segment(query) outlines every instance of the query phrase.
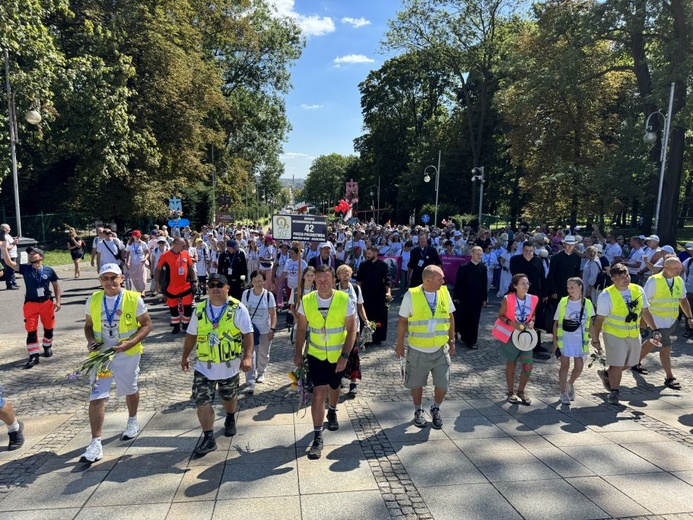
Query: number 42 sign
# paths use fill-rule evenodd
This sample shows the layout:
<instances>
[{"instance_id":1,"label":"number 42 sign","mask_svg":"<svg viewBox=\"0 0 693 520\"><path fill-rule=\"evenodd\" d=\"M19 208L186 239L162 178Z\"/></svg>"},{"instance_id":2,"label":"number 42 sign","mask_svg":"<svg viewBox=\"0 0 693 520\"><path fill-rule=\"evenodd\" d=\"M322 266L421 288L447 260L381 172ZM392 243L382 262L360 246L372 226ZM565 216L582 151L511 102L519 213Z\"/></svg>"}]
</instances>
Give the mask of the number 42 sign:
<instances>
[{"instance_id":1,"label":"number 42 sign","mask_svg":"<svg viewBox=\"0 0 693 520\"><path fill-rule=\"evenodd\" d=\"M325 217L297 215L274 215L272 221L273 237L278 240L320 241L327 240L327 223Z\"/></svg>"}]
</instances>

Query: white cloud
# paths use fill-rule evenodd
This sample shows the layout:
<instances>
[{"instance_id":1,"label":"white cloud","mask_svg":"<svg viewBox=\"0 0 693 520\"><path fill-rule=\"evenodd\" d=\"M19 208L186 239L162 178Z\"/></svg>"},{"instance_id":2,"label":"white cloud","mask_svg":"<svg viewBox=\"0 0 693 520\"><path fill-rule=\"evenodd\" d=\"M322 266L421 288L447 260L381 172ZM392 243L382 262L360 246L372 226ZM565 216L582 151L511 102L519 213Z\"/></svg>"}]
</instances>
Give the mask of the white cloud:
<instances>
[{"instance_id":1,"label":"white cloud","mask_svg":"<svg viewBox=\"0 0 693 520\"><path fill-rule=\"evenodd\" d=\"M342 23L350 24L355 28L359 28L371 24L371 22L363 17L357 18L347 17L341 19Z\"/></svg>"},{"instance_id":2,"label":"white cloud","mask_svg":"<svg viewBox=\"0 0 693 520\"><path fill-rule=\"evenodd\" d=\"M364 55L360 54L350 54L352 55L347 55L336 58L332 61L337 65L346 64L352 64L373 63L375 60Z\"/></svg>"},{"instance_id":3,"label":"white cloud","mask_svg":"<svg viewBox=\"0 0 693 520\"><path fill-rule=\"evenodd\" d=\"M295 11L295 0L269 0L275 7L279 15L286 16L294 18L306 36L320 36L336 31L335 26L331 17L323 17L315 15L306 16Z\"/></svg>"},{"instance_id":4,"label":"white cloud","mask_svg":"<svg viewBox=\"0 0 693 520\"><path fill-rule=\"evenodd\" d=\"M297 159L314 159L311 155L303 153L293 152L287 152L282 155L282 158L286 160Z\"/></svg>"},{"instance_id":5,"label":"white cloud","mask_svg":"<svg viewBox=\"0 0 693 520\"><path fill-rule=\"evenodd\" d=\"M301 107L302 108L306 110L313 110L320 109L324 106L323 105L313 104L302 104Z\"/></svg>"}]
</instances>

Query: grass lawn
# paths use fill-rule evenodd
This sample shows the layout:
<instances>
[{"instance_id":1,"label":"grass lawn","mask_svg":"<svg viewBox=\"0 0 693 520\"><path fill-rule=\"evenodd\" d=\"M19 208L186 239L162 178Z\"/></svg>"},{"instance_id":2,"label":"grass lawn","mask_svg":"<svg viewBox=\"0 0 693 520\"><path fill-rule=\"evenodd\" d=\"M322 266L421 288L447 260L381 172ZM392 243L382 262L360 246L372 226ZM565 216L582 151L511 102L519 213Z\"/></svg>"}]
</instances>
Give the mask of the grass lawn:
<instances>
[{"instance_id":1,"label":"grass lawn","mask_svg":"<svg viewBox=\"0 0 693 520\"><path fill-rule=\"evenodd\" d=\"M73 262L70 255L69 251L65 250L54 250L50 251L45 251L44 264L49 266L66 265L71 265Z\"/></svg>"}]
</instances>

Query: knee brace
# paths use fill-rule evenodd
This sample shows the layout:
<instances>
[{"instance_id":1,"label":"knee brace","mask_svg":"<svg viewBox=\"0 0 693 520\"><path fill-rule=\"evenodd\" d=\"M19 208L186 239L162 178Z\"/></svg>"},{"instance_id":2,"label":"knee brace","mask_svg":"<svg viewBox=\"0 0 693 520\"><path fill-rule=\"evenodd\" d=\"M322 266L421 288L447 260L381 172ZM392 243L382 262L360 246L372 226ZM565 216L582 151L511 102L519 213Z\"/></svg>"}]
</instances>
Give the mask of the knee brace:
<instances>
[{"instance_id":1,"label":"knee brace","mask_svg":"<svg viewBox=\"0 0 693 520\"><path fill-rule=\"evenodd\" d=\"M523 361L521 367L521 374L529 376L530 375L532 371L533 365L531 361Z\"/></svg>"}]
</instances>

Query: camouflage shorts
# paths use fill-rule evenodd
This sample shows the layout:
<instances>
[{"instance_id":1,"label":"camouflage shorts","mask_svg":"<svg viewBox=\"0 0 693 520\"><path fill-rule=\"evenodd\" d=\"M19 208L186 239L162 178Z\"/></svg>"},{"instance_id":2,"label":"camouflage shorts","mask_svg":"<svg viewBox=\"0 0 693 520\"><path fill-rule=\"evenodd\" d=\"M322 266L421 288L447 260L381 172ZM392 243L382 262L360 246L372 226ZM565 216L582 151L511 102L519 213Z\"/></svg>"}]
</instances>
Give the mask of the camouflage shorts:
<instances>
[{"instance_id":1,"label":"camouflage shorts","mask_svg":"<svg viewBox=\"0 0 693 520\"><path fill-rule=\"evenodd\" d=\"M239 376L238 374L231 378L223 380L210 380L205 376L199 372L195 371L194 376L191 399L194 400L196 407L201 407L207 405L212 405L217 391L223 400L228 401L236 397L239 384Z\"/></svg>"}]
</instances>

